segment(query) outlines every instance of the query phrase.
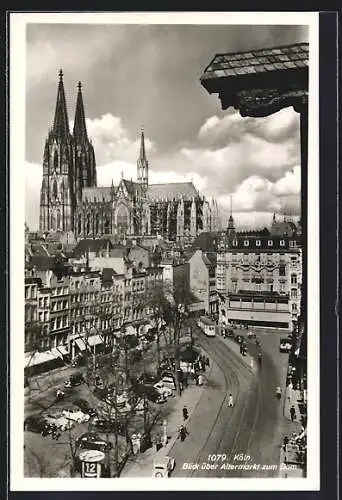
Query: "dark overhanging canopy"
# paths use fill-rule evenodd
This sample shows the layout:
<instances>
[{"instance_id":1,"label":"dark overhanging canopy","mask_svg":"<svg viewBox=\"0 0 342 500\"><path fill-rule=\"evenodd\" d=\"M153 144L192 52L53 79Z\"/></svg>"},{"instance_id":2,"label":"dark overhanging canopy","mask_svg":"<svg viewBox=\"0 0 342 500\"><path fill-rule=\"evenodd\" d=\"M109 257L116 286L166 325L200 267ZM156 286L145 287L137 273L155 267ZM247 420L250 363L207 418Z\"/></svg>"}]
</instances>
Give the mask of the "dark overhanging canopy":
<instances>
[{"instance_id":1,"label":"dark overhanging canopy","mask_svg":"<svg viewBox=\"0 0 342 500\"><path fill-rule=\"evenodd\" d=\"M205 70L200 79L202 85L210 94L218 93L223 111L232 106L239 111L242 116L261 117L267 116L280 110L285 107L293 106L296 111L301 113L306 111L308 100L308 81L309 47L308 43L299 43L286 46L254 50L236 53L217 54Z\"/></svg>"}]
</instances>

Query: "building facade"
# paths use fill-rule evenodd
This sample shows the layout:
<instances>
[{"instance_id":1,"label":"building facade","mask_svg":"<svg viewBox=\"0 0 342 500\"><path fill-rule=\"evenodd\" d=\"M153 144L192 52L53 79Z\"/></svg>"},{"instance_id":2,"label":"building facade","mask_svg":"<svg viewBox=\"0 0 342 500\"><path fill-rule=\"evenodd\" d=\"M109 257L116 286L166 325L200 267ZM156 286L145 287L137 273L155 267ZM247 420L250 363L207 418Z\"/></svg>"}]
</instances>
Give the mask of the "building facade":
<instances>
[{"instance_id":1,"label":"building facade","mask_svg":"<svg viewBox=\"0 0 342 500\"><path fill-rule=\"evenodd\" d=\"M209 260L208 256L199 249L197 249L188 260L189 264L189 285L191 293L203 304L203 312L211 316L216 315L218 306L218 300L216 286L216 262Z\"/></svg>"},{"instance_id":2,"label":"building facade","mask_svg":"<svg viewBox=\"0 0 342 500\"><path fill-rule=\"evenodd\" d=\"M295 231L290 234L273 235L269 232L254 233L235 233L233 218L229 222L227 231L222 235L218 246L216 279L218 292L220 297L219 317L222 324L235 323L241 323L249 325L287 328L291 329L298 319L300 312L302 266L301 247L301 237Z\"/></svg>"},{"instance_id":3,"label":"building facade","mask_svg":"<svg viewBox=\"0 0 342 500\"><path fill-rule=\"evenodd\" d=\"M98 238L104 235L112 235L124 238L135 235L160 235L171 241L193 239L202 231L214 231L218 223L218 208L215 200L207 200L199 194L192 182L163 184L149 184L149 164L146 154L144 131L141 131L140 151L137 163L137 181L122 178L117 186L97 187L95 153L87 134L81 84L78 84L78 90L73 133L70 134L62 71L60 73L53 127L49 130L44 149L43 172L40 203L40 229L44 232L59 231L66 232L73 231L77 239L86 238Z\"/></svg>"}]
</instances>

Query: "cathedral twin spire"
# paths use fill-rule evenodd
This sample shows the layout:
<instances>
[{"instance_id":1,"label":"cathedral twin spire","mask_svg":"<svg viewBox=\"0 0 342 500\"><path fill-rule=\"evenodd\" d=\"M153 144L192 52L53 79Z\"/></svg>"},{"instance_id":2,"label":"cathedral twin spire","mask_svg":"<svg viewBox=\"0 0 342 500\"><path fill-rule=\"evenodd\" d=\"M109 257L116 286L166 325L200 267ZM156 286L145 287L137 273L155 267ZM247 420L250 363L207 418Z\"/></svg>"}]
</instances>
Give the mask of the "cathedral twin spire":
<instances>
[{"instance_id":1,"label":"cathedral twin spire","mask_svg":"<svg viewBox=\"0 0 342 500\"><path fill-rule=\"evenodd\" d=\"M70 133L69 130L69 125L65 94L63 80L63 73L61 69L59 72L59 79L56 104L54 119L53 127L53 131L56 136L60 138L69 138Z\"/></svg>"},{"instance_id":2,"label":"cathedral twin spire","mask_svg":"<svg viewBox=\"0 0 342 500\"><path fill-rule=\"evenodd\" d=\"M53 127L54 135L60 138L65 139L70 137L69 123L68 116L65 94L63 79L63 73L61 69L59 72L59 79L56 104ZM74 138L79 141L88 141L82 93L82 87L81 82L78 82L78 91L76 105L75 117L73 131Z\"/></svg>"},{"instance_id":3,"label":"cathedral twin spire","mask_svg":"<svg viewBox=\"0 0 342 500\"><path fill-rule=\"evenodd\" d=\"M86 125L85 115L83 102L82 91L82 86L81 82L78 82L78 91L76 105L75 119L74 124L73 131L73 135L76 139L84 141L88 140Z\"/></svg>"}]
</instances>

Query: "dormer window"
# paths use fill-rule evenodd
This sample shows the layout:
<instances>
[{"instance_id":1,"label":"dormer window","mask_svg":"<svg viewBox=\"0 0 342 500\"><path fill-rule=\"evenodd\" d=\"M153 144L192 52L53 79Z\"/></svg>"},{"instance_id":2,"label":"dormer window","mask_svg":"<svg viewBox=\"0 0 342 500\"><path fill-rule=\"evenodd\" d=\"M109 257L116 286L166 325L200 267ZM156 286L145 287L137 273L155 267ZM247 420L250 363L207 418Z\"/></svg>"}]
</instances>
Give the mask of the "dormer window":
<instances>
[{"instance_id":1,"label":"dormer window","mask_svg":"<svg viewBox=\"0 0 342 500\"><path fill-rule=\"evenodd\" d=\"M261 246L261 241L260 240L256 240L256 246L259 247Z\"/></svg>"},{"instance_id":2,"label":"dormer window","mask_svg":"<svg viewBox=\"0 0 342 500\"><path fill-rule=\"evenodd\" d=\"M244 246L247 247L249 246L249 240L244 240Z\"/></svg>"},{"instance_id":3,"label":"dormer window","mask_svg":"<svg viewBox=\"0 0 342 500\"><path fill-rule=\"evenodd\" d=\"M268 246L271 247L273 246L273 240L268 240Z\"/></svg>"},{"instance_id":4,"label":"dormer window","mask_svg":"<svg viewBox=\"0 0 342 500\"><path fill-rule=\"evenodd\" d=\"M237 240L233 240L233 246L238 246L238 244Z\"/></svg>"},{"instance_id":5,"label":"dormer window","mask_svg":"<svg viewBox=\"0 0 342 500\"><path fill-rule=\"evenodd\" d=\"M285 240L280 240L280 246L284 247L285 245Z\"/></svg>"}]
</instances>

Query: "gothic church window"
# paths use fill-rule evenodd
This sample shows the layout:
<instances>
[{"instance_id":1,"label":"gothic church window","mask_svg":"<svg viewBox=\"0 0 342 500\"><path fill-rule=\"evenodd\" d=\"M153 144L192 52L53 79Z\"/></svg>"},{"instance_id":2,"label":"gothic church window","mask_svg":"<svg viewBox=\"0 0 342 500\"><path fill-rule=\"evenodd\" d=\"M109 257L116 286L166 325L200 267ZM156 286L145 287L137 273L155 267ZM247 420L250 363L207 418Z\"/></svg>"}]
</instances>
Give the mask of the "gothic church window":
<instances>
[{"instance_id":1,"label":"gothic church window","mask_svg":"<svg viewBox=\"0 0 342 500\"><path fill-rule=\"evenodd\" d=\"M110 230L110 225L108 216L106 216L104 226L104 232L105 234L109 234Z\"/></svg>"},{"instance_id":2,"label":"gothic church window","mask_svg":"<svg viewBox=\"0 0 342 500\"><path fill-rule=\"evenodd\" d=\"M90 234L90 214L87 214L86 223L86 234Z\"/></svg>"},{"instance_id":3,"label":"gothic church window","mask_svg":"<svg viewBox=\"0 0 342 500\"><path fill-rule=\"evenodd\" d=\"M57 192L58 194L57 187L57 181L55 180L53 181L52 190L52 194L54 199L58 198L57 197Z\"/></svg>"},{"instance_id":4,"label":"gothic church window","mask_svg":"<svg viewBox=\"0 0 342 500\"><path fill-rule=\"evenodd\" d=\"M95 233L98 234L99 232L99 215L100 214L96 213L95 220Z\"/></svg>"},{"instance_id":5,"label":"gothic church window","mask_svg":"<svg viewBox=\"0 0 342 500\"><path fill-rule=\"evenodd\" d=\"M55 150L54 155L54 159L53 164L54 162L54 168L57 172L58 168L58 154L57 150Z\"/></svg>"}]
</instances>

